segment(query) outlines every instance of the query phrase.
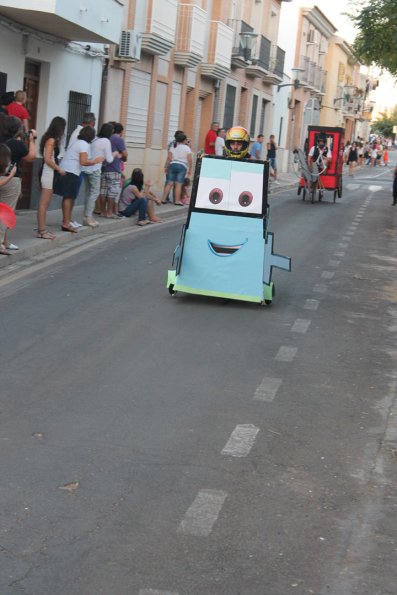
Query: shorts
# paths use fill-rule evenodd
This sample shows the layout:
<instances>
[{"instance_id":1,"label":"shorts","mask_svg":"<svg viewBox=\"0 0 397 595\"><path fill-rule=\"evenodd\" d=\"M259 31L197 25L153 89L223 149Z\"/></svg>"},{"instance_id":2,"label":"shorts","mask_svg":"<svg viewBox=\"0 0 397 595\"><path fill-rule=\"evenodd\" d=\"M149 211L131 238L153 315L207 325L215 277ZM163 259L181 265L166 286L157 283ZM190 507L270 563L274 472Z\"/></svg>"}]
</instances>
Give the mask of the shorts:
<instances>
[{"instance_id":1,"label":"shorts","mask_svg":"<svg viewBox=\"0 0 397 595\"><path fill-rule=\"evenodd\" d=\"M277 161L275 157L269 157L268 160L271 167L275 172L277 169Z\"/></svg>"},{"instance_id":2,"label":"shorts","mask_svg":"<svg viewBox=\"0 0 397 595\"><path fill-rule=\"evenodd\" d=\"M166 179L167 182L173 182L182 184L186 176L187 167L180 163L175 162L171 162L168 168Z\"/></svg>"},{"instance_id":3,"label":"shorts","mask_svg":"<svg viewBox=\"0 0 397 595\"><path fill-rule=\"evenodd\" d=\"M40 180L41 182L41 187L44 189L53 189L54 175L54 170L44 163L42 172Z\"/></svg>"},{"instance_id":4,"label":"shorts","mask_svg":"<svg viewBox=\"0 0 397 595\"><path fill-rule=\"evenodd\" d=\"M112 199L118 202L121 189L120 185L121 179L121 173L115 172L104 172L101 176L100 195L106 198Z\"/></svg>"},{"instance_id":5,"label":"shorts","mask_svg":"<svg viewBox=\"0 0 397 595\"><path fill-rule=\"evenodd\" d=\"M69 198L75 200L78 194L80 185L79 184L79 176L69 172L67 172L66 175L58 177L54 186L54 192L64 198Z\"/></svg>"}]
</instances>

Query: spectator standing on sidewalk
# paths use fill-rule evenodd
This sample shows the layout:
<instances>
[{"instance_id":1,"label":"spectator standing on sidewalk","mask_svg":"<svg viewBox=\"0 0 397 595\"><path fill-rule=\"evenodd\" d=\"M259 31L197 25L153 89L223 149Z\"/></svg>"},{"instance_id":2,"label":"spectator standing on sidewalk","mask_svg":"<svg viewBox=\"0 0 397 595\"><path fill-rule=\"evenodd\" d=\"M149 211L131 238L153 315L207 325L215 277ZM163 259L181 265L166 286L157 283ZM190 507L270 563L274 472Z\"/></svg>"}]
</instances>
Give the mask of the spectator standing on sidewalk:
<instances>
[{"instance_id":1,"label":"spectator standing on sidewalk","mask_svg":"<svg viewBox=\"0 0 397 595\"><path fill-rule=\"evenodd\" d=\"M121 188L121 162L127 160L128 154L125 143L122 137L124 128L121 123L114 123L114 131L110 139L112 152L118 151L119 156L114 158L111 163L105 162L101 177L100 198L101 216L108 218L117 218L117 215L114 215L114 206L119 200Z\"/></svg>"},{"instance_id":2,"label":"spectator standing on sidewalk","mask_svg":"<svg viewBox=\"0 0 397 595\"><path fill-rule=\"evenodd\" d=\"M19 90L15 94L15 99L6 108L7 114L10 116L15 116L21 120L26 131L29 129L29 123L30 115L25 106L27 98L26 92Z\"/></svg>"},{"instance_id":3,"label":"spectator standing on sidewalk","mask_svg":"<svg viewBox=\"0 0 397 595\"><path fill-rule=\"evenodd\" d=\"M208 155L215 155L215 145L217 137L217 132L219 128L219 123L214 121L215 122L212 122L210 130L207 133L205 138L204 149L204 153Z\"/></svg>"},{"instance_id":4,"label":"spectator standing on sidewalk","mask_svg":"<svg viewBox=\"0 0 397 595\"><path fill-rule=\"evenodd\" d=\"M47 130L42 137L40 143L40 152L43 158L43 162L40 171L40 175L41 191L37 213L37 220L38 224L37 237L41 239L54 240L57 236L46 229L46 216L49 205L53 195L54 179L55 174L63 176L66 172L60 167L58 159L60 150L60 145L65 132L66 122L64 118L58 116L53 118Z\"/></svg>"},{"instance_id":5,"label":"spectator standing on sidewalk","mask_svg":"<svg viewBox=\"0 0 397 595\"><path fill-rule=\"evenodd\" d=\"M353 177L354 175L354 170L357 164L358 158L358 150L357 145L354 141L350 146L347 155L347 159L346 161L349 168L349 176Z\"/></svg>"},{"instance_id":6,"label":"spectator standing on sidewalk","mask_svg":"<svg viewBox=\"0 0 397 595\"><path fill-rule=\"evenodd\" d=\"M393 176L393 202L392 204L393 206L397 204L397 165L394 169Z\"/></svg>"},{"instance_id":7,"label":"spectator standing on sidewalk","mask_svg":"<svg viewBox=\"0 0 397 595\"><path fill-rule=\"evenodd\" d=\"M72 143L76 141L83 127L89 126L95 129L96 121L96 115L92 112L85 112L80 125L77 126L70 136L68 144L68 149Z\"/></svg>"},{"instance_id":8,"label":"spectator standing on sidewalk","mask_svg":"<svg viewBox=\"0 0 397 595\"><path fill-rule=\"evenodd\" d=\"M62 160L62 168L67 174L60 177L55 185L54 191L62 197L62 209L63 219L61 227L62 231L76 233L76 229L72 224L72 209L79 190L79 182L82 166L89 166L104 162L104 157L100 156L90 160L90 143L95 139L95 128L88 126L82 128L76 141L70 144Z\"/></svg>"},{"instance_id":9,"label":"spectator standing on sidewalk","mask_svg":"<svg viewBox=\"0 0 397 595\"><path fill-rule=\"evenodd\" d=\"M217 137L215 143L215 155L220 156L224 156L225 154L225 145L226 129L222 128L219 128L217 132Z\"/></svg>"},{"instance_id":10,"label":"spectator standing on sidewalk","mask_svg":"<svg viewBox=\"0 0 397 595\"><path fill-rule=\"evenodd\" d=\"M185 177L190 177L192 168L192 152L190 148L186 143L187 139L186 135L183 133L176 137L176 147L172 146L168 153L165 169L167 177L167 181L163 192L162 201L164 203L173 185L175 185L175 193L174 204L178 206L183 206L181 199L181 190Z\"/></svg>"},{"instance_id":11,"label":"spectator standing on sidewalk","mask_svg":"<svg viewBox=\"0 0 397 595\"><path fill-rule=\"evenodd\" d=\"M100 193L101 175L102 163L96 163L95 165L82 167L82 173L86 184L84 202L84 210L83 225L93 228L98 227L98 222L94 219L93 214L95 202L98 198ZM106 123L102 125L97 137L92 142L90 147L91 153L90 158L94 159L102 156L107 163L112 163L116 157L120 157L121 155L118 150L112 152L112 148L110 139L114 130L113 124Z\"/></svg>"},{"instance_id":12,"label":"spectator standing on sidewalk","mask_svg":"<svg viewBox=\"0 0 397 595\"><path fill-rule=\"evenodd\" d=\"M35 142L37 138L36 133L33 129L29 131L27 145L25 138L25 130L20 119L14 116L5 117L3 124L3 133L0 137L0 142L5 144L11 149L11 161L16 164L17 168L16 176L21 177L21 162L30 162L34 161L36 155Z\"/></svg>"},{"instance_id":13,"label":"spectator standing on sidewalk","mask_svg":"<svg viewBox=\"0 0 397 595\"><path fill-rule=\"evenodd\" d=\"M269 162L272 171L271 174L276 184L279 184L277 177L277 165L276 152L278 148L277 144L276 144L274 135L270 135L269 140L267 144L267 159Z\"/></svg>"},{"instance_id":14,"label":"spectator standing on sidewalk","mask_svg":"<svg viewBox=\"0 0 397 595\"><path fill-rule=\"evenodd\" d=\"M0 144L0 202L6 204L14 210L16 206L21 190L21 182L20 178L16 177L17 167L11 163L11 151L8 146L4 144ZM7 227L4 223L0 222L0 255L9 255L11 254L10 250L18 249L18 247L7 240Z\"/></svg>"},{"instance_id":15,"label":"spectator standing on sidewalk","mask_svg":"<svg viewBox=\"0 0 397 595\"><path fill-rule=\"evenodd\" d=\"M261 160L262 158L262 147L264 140L264 135L260 133L257 137L256 141L253 143L249 152L252 159Z\"/></svg>"}]
</instances>

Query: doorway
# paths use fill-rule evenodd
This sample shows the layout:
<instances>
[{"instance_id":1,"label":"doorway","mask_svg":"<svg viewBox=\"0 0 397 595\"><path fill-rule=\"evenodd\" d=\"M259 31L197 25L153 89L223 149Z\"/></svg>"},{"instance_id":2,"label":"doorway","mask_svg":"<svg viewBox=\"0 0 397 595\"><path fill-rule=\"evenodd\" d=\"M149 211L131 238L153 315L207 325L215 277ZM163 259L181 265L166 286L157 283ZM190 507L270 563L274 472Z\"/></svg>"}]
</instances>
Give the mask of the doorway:
<instances>
[{"instance_id":1,"label":"doorway","mask_svg":"<svg viewBox=\"0 0 397 595\"><path fill-rule=\"evenodd\" d=\"M27 96L26 108L30 114L29 123L29 128L36 129L37 114L40 79L40 63L28 60L25 60L25 66L23 90L26 92ZM23 163L22 168L22 193L17 205L17 209L28 209L30 208L33 179L34 162L30 163ZM38 146L38 142L36 142L36 151Z\"/></svg>"}]
</instances>

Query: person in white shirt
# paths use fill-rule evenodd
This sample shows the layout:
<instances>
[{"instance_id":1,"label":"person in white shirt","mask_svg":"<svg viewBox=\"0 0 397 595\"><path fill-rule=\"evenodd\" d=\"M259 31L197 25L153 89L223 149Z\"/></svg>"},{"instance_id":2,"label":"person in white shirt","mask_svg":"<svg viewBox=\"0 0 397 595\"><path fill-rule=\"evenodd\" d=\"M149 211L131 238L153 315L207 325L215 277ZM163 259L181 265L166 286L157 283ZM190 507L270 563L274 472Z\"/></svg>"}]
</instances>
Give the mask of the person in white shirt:
<instances>
[{"instance_id":1,"label":"person in white shirt","mask_svg":"<svg viewBox=\"0 0 397 595\"><path fill-rule=\"evenodd\" d=\"M187 136L183 133L176 136L176 146L171 146L168 152L168 155L165 167L166 177L166 184L163 191L162 202L165 203L168 195L173 185L175 185L175 193L174 204L180 206L185 206L181 201L181 189L185 178L190 177L192 168L192 153L190 147L186 144Z\"/></svg>"},{"instance_id":2,"label":"person in white shirt","mask_svg":"<svg viewBox=\"0 0 397 595\"><path fill-rule=\"evenodd\" d=\"M79 180L82 166L92 166L104 162L104 156L99 156L93 159L90 158L90 143L95 139L95 129L89 126L82 128L76 141L69 145L67 150L62 160L62 168L66 173L64 176L60 177L54 189L55 193L63 197L62 206L63 219L61 229L68 232L76 233L76 228L71 224L72 220L71 218L74 201L78 195L79 187Z\"/></svg>"},{"instance_id":3,"label":"person in white shirt","mask_svg":"<svg viewBox=\"0 0 397 595\"><path fill-rule=\"evenodd\" d=\"M312 172L313 168L313 164L316 164L319 173L323 173L331 162L332 158L332 154L330 149L326 146L324 137L319 137L316 145L312 146L309 152L308 157L308 161L309 167Z\"/></svg>"},{"instance_id":4,"label":"person in white shirt","mask_svg":"<svg viewBox=\"0 0 397 595\"><path fill-rule=\"evenodd\" d=\"M100 193L101 171L101 162L95 165L89 166L83 166L81 170L85 183L84 212L83 225L94 228L98 226L98 222L94 219L93 214L95 202ZM110 139L114 129L113 124L106 123L102 125L97 137L95 137L90 146L91 158L94 159L100 156L108 163L112 163L115 157L121 156L118 151L112 152Z\"/></svg>"},{"instance_id":5,"label":"person in white shirt","mask_svg":"<svg viewBox=\"0 0 397 595\"><path fill-rule=\"evenodd\" d=\"M217 137L215 143L215 155L220 156L224 156L225 139L226 135L226 129L222 128L219 128L217 132Z\"/></svg>"},{"instance_id":6,"label":"person in white shirt","mask_svg":"<svg viewBox=\"0 0 397 595\"><path fill-rule=\"evenodd\" d=\"M80 125L78 125L72 133L69 139L68 146L68 147L77 140L80 133L83 127L90 126L94 128L95 128L96 120L95 114L91 112L87 112L83 114L83 117Z\"/></svg>"}]
</instances>

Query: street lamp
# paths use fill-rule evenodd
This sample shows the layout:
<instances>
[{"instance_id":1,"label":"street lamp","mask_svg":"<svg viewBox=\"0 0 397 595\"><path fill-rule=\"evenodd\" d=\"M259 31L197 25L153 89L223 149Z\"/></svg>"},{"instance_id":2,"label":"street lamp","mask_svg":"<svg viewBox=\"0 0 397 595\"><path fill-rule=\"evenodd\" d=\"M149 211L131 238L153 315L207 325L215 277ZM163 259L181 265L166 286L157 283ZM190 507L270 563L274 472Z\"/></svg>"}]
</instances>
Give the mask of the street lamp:
<instances>
[{"instance_id":1,"label":"street lamp","mask_svg":"<svg viewBox=\"0 0 397 595\"><path fill-rule=\"evenodd\" d=\"M299 88L301 86L301 82L299 78L300 74L305 70L301 68L292 68L291 71L293 77L293 81L292 83L288 83L282 84L277 86L277 92L279 92L280 88L282 88L288 86L294 87L295 90Z\"/></svg>"},{"instance_id":2,"label":"street lamp","mask_svg":"<svg viewBox=\"0 0 397 595\"><path fill-rule=\"evenodd\" d=\"M240 44L243 51L244 60L248 62L251 58L252 51L254 47L258 34L253 32L240 32L239 37L240 35Z\"/></svg>"}]
</instances>

